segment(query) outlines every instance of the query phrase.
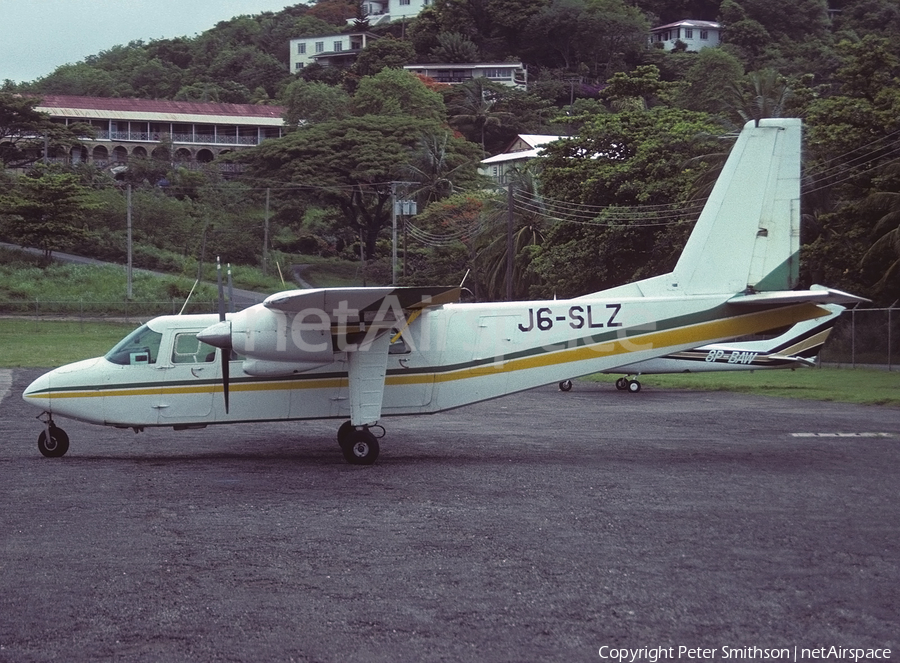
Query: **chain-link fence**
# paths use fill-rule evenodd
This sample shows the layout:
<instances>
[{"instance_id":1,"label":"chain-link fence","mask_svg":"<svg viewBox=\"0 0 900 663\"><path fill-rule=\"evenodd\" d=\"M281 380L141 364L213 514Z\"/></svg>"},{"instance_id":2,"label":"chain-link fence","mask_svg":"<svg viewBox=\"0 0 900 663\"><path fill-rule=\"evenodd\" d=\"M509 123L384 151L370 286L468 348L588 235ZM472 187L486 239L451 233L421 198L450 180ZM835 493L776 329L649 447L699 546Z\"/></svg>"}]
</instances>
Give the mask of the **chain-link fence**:
<instances>
[{"instance_id":1,"label":"chain-link fence","mask_svg":"<svg viewBox=\"0 0 900 663\"><path fill-rule=\"evenodd\" d=\"M853 309L845 311L837 320L835 327L820 356L820 360L824 363L839 364L853 366L877 366L893 370L900 369L900 308L877 308L873 309Z\"/></svg>"}]
</instances>

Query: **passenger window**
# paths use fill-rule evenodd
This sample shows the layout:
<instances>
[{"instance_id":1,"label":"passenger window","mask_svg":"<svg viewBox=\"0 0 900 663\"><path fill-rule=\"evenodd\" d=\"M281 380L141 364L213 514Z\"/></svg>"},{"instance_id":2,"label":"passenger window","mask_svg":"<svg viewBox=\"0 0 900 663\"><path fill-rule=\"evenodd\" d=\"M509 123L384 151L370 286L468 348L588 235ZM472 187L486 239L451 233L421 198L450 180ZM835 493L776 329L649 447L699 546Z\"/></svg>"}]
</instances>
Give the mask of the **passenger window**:
<instances>
[{"instance_id":1,"label":"passenger window","mask_svg":"<svg viewBox=\"0 0 900 663\"><path fill-rule=\"evenodd\" d=\"M172 355L172 363L176 364L189 363L206 363L215 361L215 348L198 340L195 333L176 334Z\"/></svg>"}]
</instances>

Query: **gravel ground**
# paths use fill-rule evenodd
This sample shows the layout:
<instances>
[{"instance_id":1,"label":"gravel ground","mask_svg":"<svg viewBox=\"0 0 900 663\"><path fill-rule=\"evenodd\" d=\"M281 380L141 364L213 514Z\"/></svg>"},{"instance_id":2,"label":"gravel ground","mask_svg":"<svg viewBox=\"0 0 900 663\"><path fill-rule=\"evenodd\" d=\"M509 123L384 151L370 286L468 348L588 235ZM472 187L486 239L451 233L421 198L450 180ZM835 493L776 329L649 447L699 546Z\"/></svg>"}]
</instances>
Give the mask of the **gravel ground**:
<instances>
[{"instance_id":1,"label":"gravel ground","mask_svg":"<svg viewBox=\"0 0 900 663\"><path fill-rule=\"evenodd\" d=\"M44 459L35 446L41 426L19 395L38 371L16 370L0 414L0 661L319 661L324 662L537 661L600 661L620 648L672 647L670 660L701 660L679 646L714 649L706 660L734 660L737 647L749 658L768 660L752 648L784 648L804 661L803 650L821 647L892 649L889 660L900 660L900 410L727 394L646 389L635 395L611 387L579 382L569 394L548 387L429 417L387 419L380 460L372 467L347 466L335 444L336 421L215 427L199 431L122 431L62 421L73 443L64 459Z\"/></svg>"}]
</instances>

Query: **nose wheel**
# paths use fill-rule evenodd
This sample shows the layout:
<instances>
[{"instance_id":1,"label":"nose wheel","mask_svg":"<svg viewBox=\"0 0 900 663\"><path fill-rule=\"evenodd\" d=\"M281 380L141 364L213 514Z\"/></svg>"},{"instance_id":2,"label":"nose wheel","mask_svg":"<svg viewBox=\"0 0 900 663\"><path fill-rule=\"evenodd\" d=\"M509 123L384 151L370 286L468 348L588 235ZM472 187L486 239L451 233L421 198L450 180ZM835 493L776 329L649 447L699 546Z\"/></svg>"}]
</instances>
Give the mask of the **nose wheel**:
<instances>
[{"instance_id":1,"label":"nose wheel","mask_svg":"<svg viewBox=\"0 0 900 663\"><path fill-rule=\"evenodd\" d=\"M38 447L41 454L46 457L52 458L64 456L69 448L69 440L68 436L63 429L57 427L51 423L40 434L38 438Z\"/></svg>"},{"instance_id":2,"label":"nose wheel","mask_svg":"<svg viewBox=\"0 0 900 663\"><path fill-rule=\"evenodd\" d=\"M368 426L355 427L348 421L340 426L337 435L339 445L346 461L351 464L358 465L371 465L376 461L380 452L380 446L378 440L370 430Z\"/></svg>"}]
</instances>

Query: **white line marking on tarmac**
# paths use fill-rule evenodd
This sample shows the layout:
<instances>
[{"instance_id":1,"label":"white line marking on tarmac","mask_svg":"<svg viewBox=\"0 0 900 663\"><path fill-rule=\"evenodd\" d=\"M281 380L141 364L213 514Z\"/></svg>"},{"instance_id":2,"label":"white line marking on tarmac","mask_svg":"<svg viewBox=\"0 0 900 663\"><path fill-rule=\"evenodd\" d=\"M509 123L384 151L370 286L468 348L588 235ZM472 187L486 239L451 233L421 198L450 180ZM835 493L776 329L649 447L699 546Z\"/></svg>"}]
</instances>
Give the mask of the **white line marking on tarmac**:
<instances>
[{"instance_id":1,"label":"white line marking on tarmac","mask_svg":"<svg viewBox=\"0 0 900 663\"><path fill-rule=\"evenodd\" d=\"M1 403L10 390L12 385L12 370L8 369L0 369L0 401Z\"/></svg>"},{"instance_id":2,"label":"white line marking on tarmac","mask_svg":"<svg viewBox=\"0 0 900 663\"><path fill-rule=\"evenodd\" d=\"M841 433L827 433L802 432L800 433L792 433L791 437L803 437L801 438L816 437L843 438L887 438L894 437L894 433L880 432L863 432Z\"/></svg>"}]
</instances>

